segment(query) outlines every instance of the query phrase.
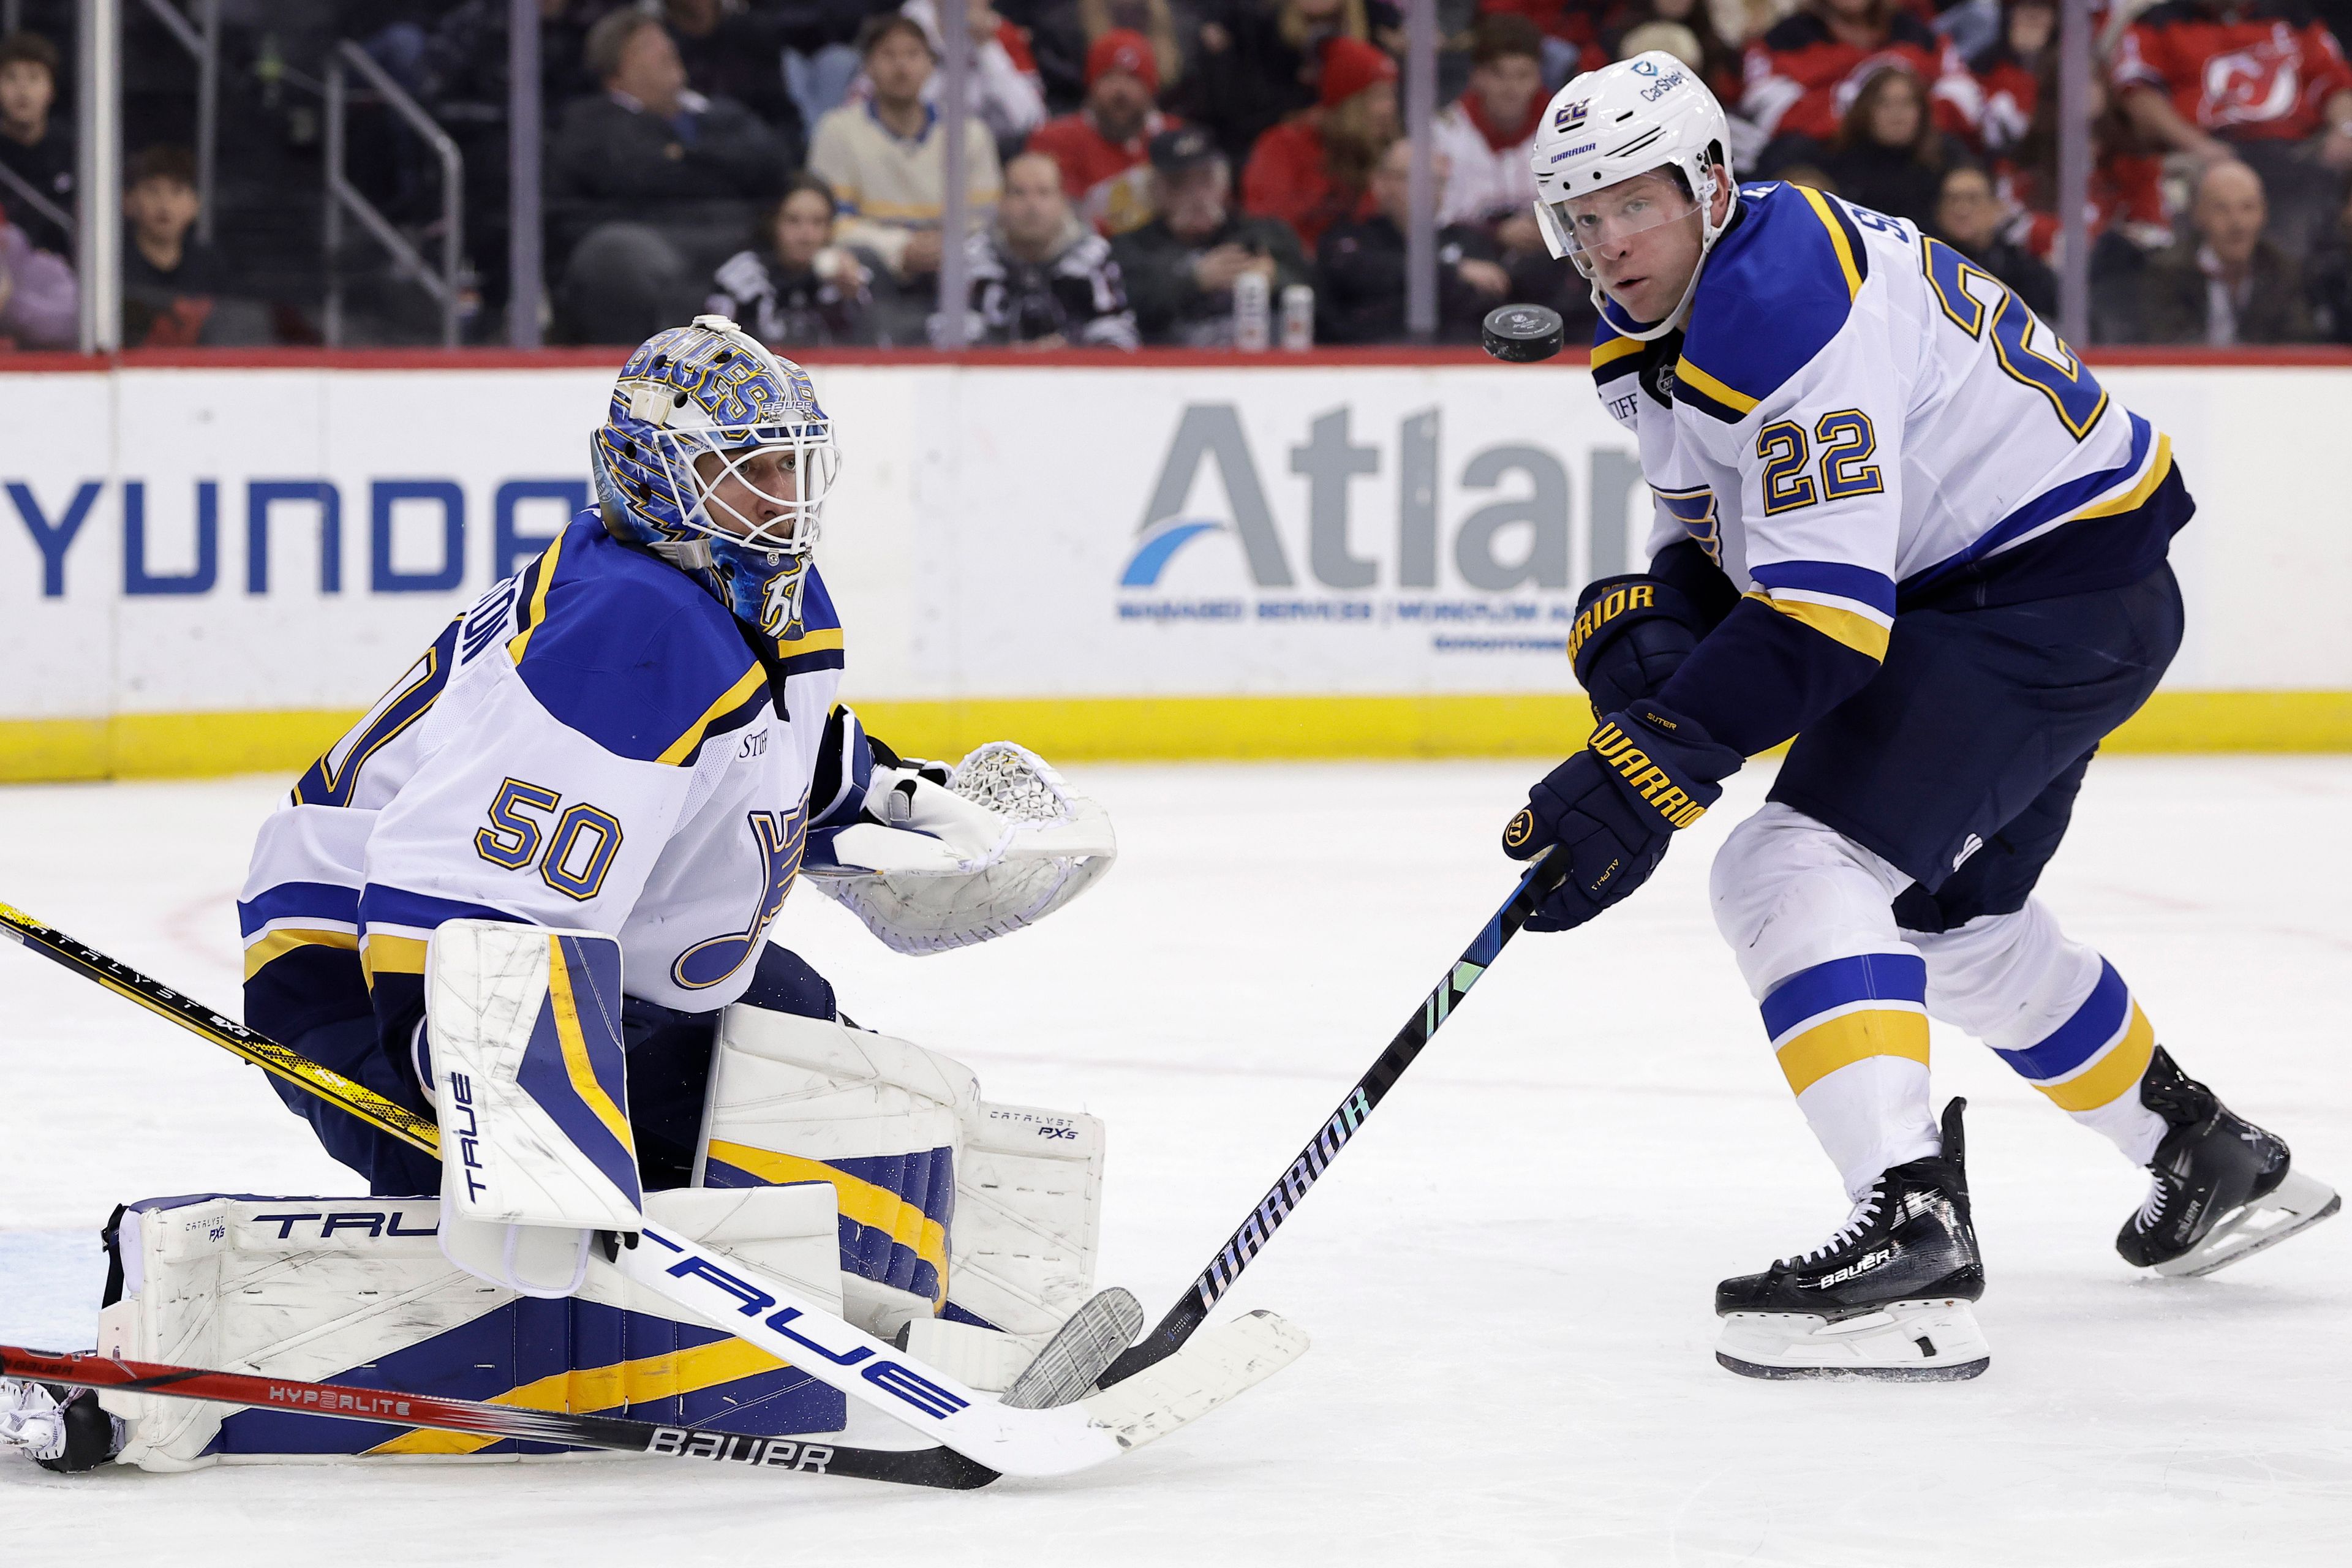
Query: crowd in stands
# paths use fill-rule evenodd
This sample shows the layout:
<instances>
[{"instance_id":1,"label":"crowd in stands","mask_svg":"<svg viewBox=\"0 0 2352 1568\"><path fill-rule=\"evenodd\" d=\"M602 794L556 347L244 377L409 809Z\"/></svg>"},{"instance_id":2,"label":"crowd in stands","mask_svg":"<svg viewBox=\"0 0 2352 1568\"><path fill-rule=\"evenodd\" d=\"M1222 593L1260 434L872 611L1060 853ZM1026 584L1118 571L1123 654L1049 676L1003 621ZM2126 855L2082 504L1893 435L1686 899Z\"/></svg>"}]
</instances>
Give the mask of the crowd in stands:
<instances>
[{"instance_id":1,"label":"crowd in stands","mask_svg":"<svg viewBox=\"0 0 2352 1568\"><path fill-rule=\"evenodd\" d=\"M626 343L703 308L725 310L780 346L916 345L950 341L1078 350L1233 343L1237 294L1313 289L1318 342L1403 341L1411 152L1401 110L1402 6L1381 0L541 0L546 322L554 342ZM1727 108L1740 177L1801 181L1918 224L2049 318L2057 312L2060 26L2057 0L1438 0L1440 104L1430 152L1437 180L1439 339L1474 342L1484 311L1505 300L1548 302L1590 330L1586 284L1546 250L1532 217L1528 149L1551 93L1579 70L1659 48L1706 79ZM2093 342L2218 345L2352 341L2352 0L2101 0L2093 12L2088 232ZM505 0L248 0L230 12L215 247L194 237L203 204L168 50L126 78L123 275L126 341L152 346L315 341L328 271L351 300L353 342L425 341L430 326L382 258L319 255L317 82L332 44L354 39L456 137L467 154L467 333L479 342L505 336ZM0 39L0 343L38 349L73 341L75 161L68 105L70 0L25 0L25 30ZM353 180L409 233L429 237L439 212L434 164L379 105L353 136ZM948 155L938 103L947 26L967 38L966 235L944 233ZM943 315L937 283L951 246L961 250L971 295Z\"/></svg>"}]
</instances>

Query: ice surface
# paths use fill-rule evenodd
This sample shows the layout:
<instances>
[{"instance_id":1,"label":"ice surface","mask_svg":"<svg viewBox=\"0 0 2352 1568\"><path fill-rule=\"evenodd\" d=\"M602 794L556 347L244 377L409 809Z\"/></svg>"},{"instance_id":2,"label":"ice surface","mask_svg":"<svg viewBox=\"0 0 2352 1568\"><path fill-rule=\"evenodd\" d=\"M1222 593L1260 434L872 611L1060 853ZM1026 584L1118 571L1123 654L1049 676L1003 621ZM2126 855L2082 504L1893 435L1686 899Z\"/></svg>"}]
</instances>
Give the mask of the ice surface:
<instances>
[{"instance_id":1,"label":"ice surface","mask_svg":"<svg viewBox=\"0 0 2352 1568\"><path fill-rule=\"evenodd\" d=\"M1631 904L1581 932L1516 942L1231 1298L1278 1308L1315 1336L1304 1361L1197 1426L1091 1475L954 1496L632 1460L467 1469L347 1465L64 1478L0 1460L0 1562L31 1563L755 1562L838 1568L895 1563L1831 1564L2339 1563L2352 1533L2352 1222L2339 1219L2207 1281L2137 1278L2109 1247L2144 1180L1965 1038L1937 1027L1938 1088L1971 1097L1971 1167L1992 1287L1980 1312L1994 1363L1968 1384L1869 1386L1748 1383L1712 1364L1712 1284L1826 1235L1846 1206L1788 1094L1704 903L1708 855L1767 782L1751 770ZM1135 1289L1156 1319L1503 897L1513 879L1495 843L1534 767L1484 764L1069 769L1118 820L1123 862L1098 889L1038 929L971 951L898 958L812 890L790 900L781 934L832 976L855 1016L969 1059L992 1099L1093 1110L1111 1129L1102 1279ZM2352 949L2352 759L2102 761L2044 890L2071 929L2111 955L2185 1067L2292 1142L2305 1169L2352 1182L2352 1094L2343 1005ZM89 1325L92 1235L120 1199L187 1191L351 1191L254 1070L34 956L0 949L0 1324L37 1342ZM235 1007L239 973L232 903L254 827L285 781L0 789L0 897L215 1005Z\"/></svg>"}]
</instances>

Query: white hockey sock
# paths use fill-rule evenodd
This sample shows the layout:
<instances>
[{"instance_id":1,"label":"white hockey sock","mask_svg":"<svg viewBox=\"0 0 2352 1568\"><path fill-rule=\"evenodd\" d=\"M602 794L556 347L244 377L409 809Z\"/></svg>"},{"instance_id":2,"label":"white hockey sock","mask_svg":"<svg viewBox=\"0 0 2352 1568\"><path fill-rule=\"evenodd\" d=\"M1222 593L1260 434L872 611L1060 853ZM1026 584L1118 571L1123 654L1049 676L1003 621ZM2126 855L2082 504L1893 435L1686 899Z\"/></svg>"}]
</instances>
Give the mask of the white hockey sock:
<instances>
[{"instance_id":1,"label":"white hockey sock","mask_svg":"<svg viewBox=\"0 0 2352 1568\"><path fill-rule=\"evenodd\" d=\"M1857 1199L1886 1167L1940 1152L1940 1135L1930 1110L1925 965L1903 942L1890 910L1891 900L1909 879L1879 858L1795 809L1775 803L1736 828L1713 865L1712 895L1717 919L1759 1004L1779 1065L1851 1196Z\"/></svg>"},{"instance_id":2,"label":"white hockey sock","mask_svg":"<svg viewBox=\"0 0 2352 1568\"><path fill-rule=\"evenodd\" d=\"M1969 1030L2074 1119L2107 1137L2135 1164L2147 1164L2168 1130L2162 1119L2141 1103L2137 1090L2154 1051L2154 1032L2118 973L2095 950L2067 939L2045 906L2032 900L2012 914L1981 917L1951 932L1905 934L1927 963L1929 1013Z\"/></svg>"}]
</instances>

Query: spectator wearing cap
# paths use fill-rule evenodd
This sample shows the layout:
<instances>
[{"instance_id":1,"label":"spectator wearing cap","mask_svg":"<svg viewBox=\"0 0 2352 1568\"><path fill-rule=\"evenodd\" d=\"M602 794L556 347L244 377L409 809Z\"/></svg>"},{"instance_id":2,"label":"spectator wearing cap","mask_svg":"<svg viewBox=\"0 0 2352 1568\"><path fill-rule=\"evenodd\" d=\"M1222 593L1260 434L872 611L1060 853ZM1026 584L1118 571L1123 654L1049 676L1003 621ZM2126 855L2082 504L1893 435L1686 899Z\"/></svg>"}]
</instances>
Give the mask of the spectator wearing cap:
<instances>
[{"instance_id":1,"label":"spectator wearing cap","mask_svg":"<svg viewBox=\"0 0 2352 1568\"><path fill-rule=\"evenodd\" d=\"M1438 213L1440 224L1466 223L1484 226L1508 248L1539 249L1543 247L1531 211L1537 195L1529 153L1547 103L1541 63L1542 34L1523 16L1502 14L1483 17L1473 30L1470 75L1465 94L1438 115L1433 127L1433 148L1448 162L1451 172ZM1511 226L1516 231L1507 238L1497 226Z\"/></svg>"},{"instance_id":2,"label":"spectator wearing cap","mask_svg":"<svg viewBox=\"0 0 2352 1568\"><path fill-rule=\"evenodd\" d=\"M1243 176L1243 205L1255 216L1277 217L1289 224L1304 247L1313 247L1331 223L1343 216L1368 216L1373 207L1368 185L1370 169L1398 134L1397 68L1393 59L1377 47L1339 37L1325 45L1318 110L1269 129L1254 148Z\"/></svg>"},{"instance_id":3,"label":"spectator wearing cap","mask_svg":"<svg viewBox=\"0 0 2352 1568\"><path fill-rule=\"evenodd\" d=\"M966 342L1034 349L1100 347L1131 350L1139 345L1138 327L1108 240L1078 220L1064 193L1059 167L1042 152L1017 155L1005 167L1003 196L990 229L971 236L967 243L971 284ZM932 332L936 343L946 336L935 319Z\"/></svg>"},{"instance_id":4,"label":"spectator wearing cap","mask_svg":"<svg viewBox=\"0 0 2352 1568\"><path fill-rule=\"evenodd\" d=\"M2352 73L2336 37L2297 0L2172 0L2141 13L2124 34L2113 58L2112 79L2121 108L2141 134L2161 148L2188 154L2200 163L2241 161L2260 175L2266 191L2270 237L2300 254L2333 216L2352 161Z\"/></svg>"},{"instance_id":5,"label":"spectator wearing cap","mask_svg":"<svg viewBox=\"0 0 2352 1568\"><path fill-rule=\"evenodd\" d=\"M788 168L784 144L741 104L693 92L671 37L656 17L629 9L606 16L589 30L583 54L603 91L570 103L548 150L547 199L562 274L555 293L561 334L582 342L634 342L692 312L709 267L737 246L759 205L782 191Z\"/></svg>"},{"instance_id":6,"label":"spectator wearing cap","mask_svg":"<svg viewBox=\"0 0 2352 1568\"><path fill-rule=\"evenodd\" d=\"M900 12L871 18L859 37L860 53L872 91L866 100L845 103L824 116L816 129L808 167L832 187L842 209L839 241L874 258L877 269L895 281L912 318L885 323L894 340L930 313L924 289L939 268L943 248L945 136L936 111L925 100L936 61L920 25ZM985 226L1000 195L1001 177L994 139L978 119L967 119L965 153L968 218L973 229Z\"/></svg>"},{"instance_id":7,"label":"spectator wearing cap","mask_svg":"<svg viewBox=\"0 0 2352 1568\"><path fill-rule=\"evenodd\" d=\"M988 127L1001 157L1020 150L1028 136L1047 120L1042 79L1029 49L1026 33L994 11L989 0L944 0L948 12L963 11L970 40L967 113ZM900 13L919 22L936 58L945 46L939 21L940 6L931 0L906 0ZM934 76L929 86L934 97L943 79Z\"/></svg>"},{"instance_id":8,"label":"spectator wearing cap","mask_svg":"<svg viewBox=\"0 0 2352 1568\"><path fill-rule=\"evenodd\" d=\"M18 32L0 38L0 208L10 214L24 241L34 247L67 257L72 253L71 229L74 203L76 155L69 139L52 125L59 56L54 45L39 35Z\"/></svg>"},{"instance_id":9,"label":"spectator wearing cap","mask_svg":"<svg viewBox=\"0 0 2352 1568\"><path fill-rule=\"evenodd\" d=\"M2161 343L2199 343L2218 347L2305 342L2314 335L2297 262L2265 235L2265 193L2259 174L2242 163L2224 162L2205 168L2199 179L2190 209L2191 237L2150 259L2143 278L2141 328L2147 341Z\"/></svg>"},{"instance_id":10,"label":"spectator wearing cap","mask_svg":"<svg viewBox=\"0 0 2352 1568\"><path fill-rule=\"evenodd\" d=\"M1407 243L1411 143L1401 137L1391 143L1372 171L1370 184L1375 209L1370 216L1336 221L1323 236L1318 253L1318 328L1319 340L1339 344L1371 344L1400 342L1406 338ZM1511 282L1489 237L1474 225L1452 224L1437 232L1439 339L1447 342L1474 342L1485 313L1510 292ZM1432 160L1442 194L1447 174L1444 160Z\"/></svg>"},{"instance_id":11,"label":"spectator wearing cap","mask_svg":"<svg viewBox=\"0 0 2352 1568\"><path fill-rule=\"evenodd\" d=\"M234 291L229 269L216 250L191 237L201 210L193 154L182 146L147 148L131 160L124 172L122 202L127 231L122 260L122 331L128 347L184 347L215 340L205 331L217 300Z\"/></svg>"},{"instance_id":12,"label":"spectator wearing cap","mask_svg":"<svg viewBox=\"0 0 2352 1568\"><path fill-rule=\"evenodd\" d=\"M1155 136L1150 149L1155 216L1115 239L1112 248L1145 342L1195 347L1231 347L1234 342L1234 289L1242 275L1254 272L1266 280L1270 300L1277 300L1286 287L1310 281L1307 266L1290 227L1280 220L1239 215L1232 208L1230 164L1219 145L1203 127L1183 127Z\"/></svg>"},{"instance_id":13,"label":"spectator wearing cap","mask_svg":"<svg viewBox=\"0 0 2352 1568\"><path fill-rule=\"evenodd\" d=\"M0 347L31 351L69 349L78 343L79 301L75 275L61 257L32 246L25 234L0 211Z\"/></svg>"},{"instance_id":14,"label":"spectator wearing cap","mask_svg":"<svg viewBox=\"0 0 2352 1568\"><path fill-rule=\"evenodd\" d=\"M1112 237L1139 226L1150 217L1149 141L1176 123L1153 107L1160 79L1156 56L1145 36L1129 29L1110 29L1097 38L1087 54L1087 100L1077 111L1048 121L1030 138L1028 151L1051 156L1060 171L1064 190L1083 220Z\"/></svg>"},{"instance_id":15,"label":"spectator wearing cap","mask_svg":"<svg viewBox=\"0 0 2352 1568\"><path fill-rule=\"evenodd\" d=\"M873 304L866 268L855 256L834 243L835 204L830 186L812 174L794 175L782 197L755 232L753 245L725 260L715 272L705 309L740 322L763 343L781 348L871 343L874 340Z\"/></svg>"}]
</instances>

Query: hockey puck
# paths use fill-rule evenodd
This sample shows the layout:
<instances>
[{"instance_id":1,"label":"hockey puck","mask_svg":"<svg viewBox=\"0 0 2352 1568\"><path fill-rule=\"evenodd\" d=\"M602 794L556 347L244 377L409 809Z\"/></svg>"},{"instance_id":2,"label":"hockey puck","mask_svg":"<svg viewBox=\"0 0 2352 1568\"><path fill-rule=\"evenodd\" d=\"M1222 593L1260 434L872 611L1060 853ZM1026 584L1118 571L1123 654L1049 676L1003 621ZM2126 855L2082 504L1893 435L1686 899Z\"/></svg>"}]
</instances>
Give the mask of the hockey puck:
<instances>
[{"instance_id":1,"label":"hockey puck","mask_svg":"<svg viewBox=\"0 0 2352 1568\"><path fill-rule=\"evenodd\" d=\"M1482 344L1494 359L1513 363L1534 363L1550 358L1560 352L1565 342L1565 321L1558 311L1541 305L1510 304L1496 308L1486 316L1482 327Z\"/></svg>"}]
</instances>

